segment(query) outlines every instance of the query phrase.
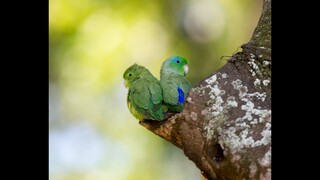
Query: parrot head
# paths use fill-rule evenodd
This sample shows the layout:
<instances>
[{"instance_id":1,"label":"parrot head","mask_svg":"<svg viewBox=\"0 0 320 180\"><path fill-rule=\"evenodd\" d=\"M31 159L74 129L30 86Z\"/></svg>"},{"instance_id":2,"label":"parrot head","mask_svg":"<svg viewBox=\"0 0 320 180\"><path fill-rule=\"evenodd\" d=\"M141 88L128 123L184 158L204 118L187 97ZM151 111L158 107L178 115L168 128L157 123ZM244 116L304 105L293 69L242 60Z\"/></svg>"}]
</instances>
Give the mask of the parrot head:
<instances>
[{"instance_id":1,"label":"parrot head","mask_svg":"<svg viewBox=\"0 0 320 180\"><path fill-rule=\"evenodd\" d=\"M163 62L161 70L161 74L166 73L170 73L179 74L185 76L186 76L188 72L188 62L186 58L179 56L173 56L168 58Z\"/></svg>"},{"instance_id":2,"label":"parrot head","mask_svg":"<svg viewBox=\"0 0 320 180\"><path fill-rule=\"evenodd\" d=\"M126 88L130 88L133 82L141 77L140 76L140 75L144 68L144 67L138 65L138 64L134 64L128 68L124 73L123 75L125 86Z\"/></svg>"}]
</instances>

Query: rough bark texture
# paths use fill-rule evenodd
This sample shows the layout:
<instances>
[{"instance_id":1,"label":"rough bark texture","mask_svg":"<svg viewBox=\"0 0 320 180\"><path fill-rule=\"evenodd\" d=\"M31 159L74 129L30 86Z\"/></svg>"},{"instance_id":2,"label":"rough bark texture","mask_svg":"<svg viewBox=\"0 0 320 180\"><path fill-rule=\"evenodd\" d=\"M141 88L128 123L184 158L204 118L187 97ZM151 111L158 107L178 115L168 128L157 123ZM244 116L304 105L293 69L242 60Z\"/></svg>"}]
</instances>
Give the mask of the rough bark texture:
<instances>
[{"instance_id":1,"label":"rough bark texture","mask_svg":"<svg viewBox=\"0 0 320 180\"><path fill-rule=\"evenodd\" d=\"M271 63L271 0L265 0L261 17L250 41L242 46L242 51L233 55L227 64L194 87L189 94L184 111L171 117L163 122L143 120L140 124L156 134L172 143L183 150L186 156L193 161L207 179L217 179L221 180L230 179L240 180L245 179L271 179Z\"/></svg>"}]
</instances>

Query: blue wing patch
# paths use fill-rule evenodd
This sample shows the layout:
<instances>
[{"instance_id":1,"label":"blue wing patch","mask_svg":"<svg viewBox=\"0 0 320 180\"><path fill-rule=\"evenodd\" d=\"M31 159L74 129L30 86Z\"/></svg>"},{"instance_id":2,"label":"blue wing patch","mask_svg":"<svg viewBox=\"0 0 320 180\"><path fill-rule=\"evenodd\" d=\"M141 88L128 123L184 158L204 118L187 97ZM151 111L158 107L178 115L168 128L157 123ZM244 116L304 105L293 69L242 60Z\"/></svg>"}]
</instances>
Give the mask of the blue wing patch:
<instances>
[{"instance_id":1,"label":"blue wing patch","mask_svg":"<svg viewBox=\"0 0 320 180\"><path fill-rule=\"evenodd\" d=\"M185 100L183 91L182 90L179 86L177 90L178 90L179 97L178 95L178 101L180 104L184 103Z\"/></svg>"}]
</instances>

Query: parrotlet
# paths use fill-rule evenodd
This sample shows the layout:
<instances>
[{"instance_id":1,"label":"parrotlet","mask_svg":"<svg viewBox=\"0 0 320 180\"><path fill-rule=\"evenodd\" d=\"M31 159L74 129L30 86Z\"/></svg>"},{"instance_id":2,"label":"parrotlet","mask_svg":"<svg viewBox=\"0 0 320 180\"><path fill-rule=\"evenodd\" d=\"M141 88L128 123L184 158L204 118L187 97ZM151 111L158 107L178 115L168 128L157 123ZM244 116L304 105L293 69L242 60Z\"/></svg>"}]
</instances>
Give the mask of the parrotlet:
<instances>
[{"instance_id":1,"label":"parrotlet","mask_svg":"<svg viewBox=\"0 0 320 180\"><path fill-rule=\"evenodd\" d=\"M145 120L145 119L162 121L164 119L164 115L162 107L163 97L161 88L158 79L154 77L148 69L144 67L137 64L131 66L124 72L123 77L125 81L125 85L128 89L127 100L127 105L130 112L136 119L141 120Z\"/></svg>"},{"instance_id":2,"label":"parrotlet","mask_svg":"<svg viewBox=\"0 0 320 180\"><path fill-rule=\"evenodd\" d=\"M162 109L166 112L180 112L183 110L186 99L191 87L190 83L186 78L187 72L188 74L188 62L186 58L179 56L174 56L167 58L163 63L160 72L160 85L162 89L163 93L164 108Z\"/></svg>"}]
</instances>

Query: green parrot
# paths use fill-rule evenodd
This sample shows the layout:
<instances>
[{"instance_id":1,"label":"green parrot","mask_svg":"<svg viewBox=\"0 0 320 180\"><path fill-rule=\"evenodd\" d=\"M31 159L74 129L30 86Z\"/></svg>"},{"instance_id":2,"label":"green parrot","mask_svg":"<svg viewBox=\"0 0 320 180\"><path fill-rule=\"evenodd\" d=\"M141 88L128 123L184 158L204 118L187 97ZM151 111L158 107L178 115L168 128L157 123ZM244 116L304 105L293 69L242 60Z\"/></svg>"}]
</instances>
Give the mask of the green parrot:
<instances>
[{"instance_id":1,"label":"green parrot","mask_svg":"<svg viewBox=\"0 0 320 180\"><path fill-rule=\"evenodd\" d=\"M162 89L163 93L164 105L164 111L177 112L181 112L183 109L186 99L187 96L191 87L190 82L186 79L185 75L186 76L188 72L188 61L184 57L178 56L174 56L166 59L163 63L160 72L160 85Z\"/></svg>"},{"instance_id":2,"label":"green parrot","mask_svg":"<svg viewBox=\"0 0 320 180\"><path fill-rule=\"evenodd\" d=\"M133 116L139 120L149 119L154 120L162 121L164 118L162 107L162 103L163 99L162 90L159 83L158 79L153 76L148 69L144 67L137 64L131 66L124 72L123 77L125 81L125 85L128 89L127 100L127 105L129 110Z\"/></svg>"}]
</instances>

